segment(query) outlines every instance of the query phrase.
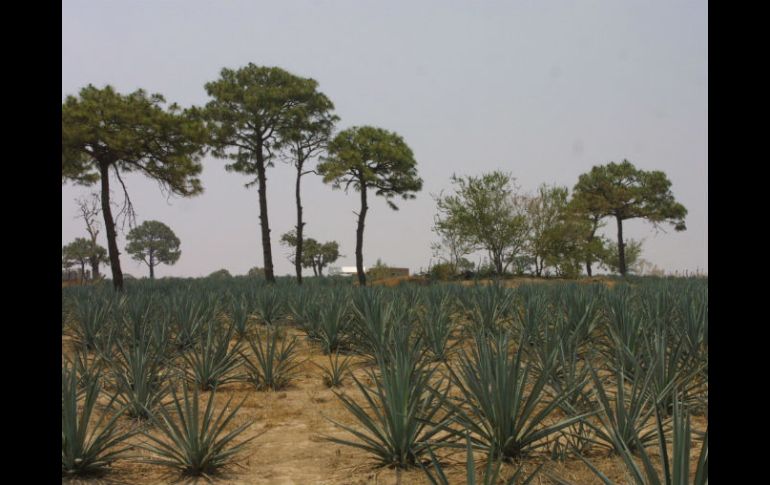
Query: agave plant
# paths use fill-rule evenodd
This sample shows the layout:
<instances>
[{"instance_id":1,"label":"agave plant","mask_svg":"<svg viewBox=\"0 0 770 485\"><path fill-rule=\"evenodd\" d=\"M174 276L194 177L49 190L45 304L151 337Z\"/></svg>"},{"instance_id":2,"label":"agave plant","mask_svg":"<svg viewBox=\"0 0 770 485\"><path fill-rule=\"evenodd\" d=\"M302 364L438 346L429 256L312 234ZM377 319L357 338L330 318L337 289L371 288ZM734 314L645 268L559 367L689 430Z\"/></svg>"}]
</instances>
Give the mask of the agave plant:
<instances>
[{"instance_id":1,"label":"agave plant","mask_svg":"<svg viewBox=\"0 0 770 485\"><path fill-rule=\"evenodd\" d=\"M171 410L164 407L159 409L159 414L151 414L150 418L165 439L157 437L147 432L142 432L149 441L138 446L156 454L157 458L142 460L147 463L165 466L178 470L184 474L194 476L205 476L214 475L232 463L235 455L243 450L246 444L258 436L254 436L235 445L234 440L253 423L248 421L227 432L227 428L242 405L243 401L227 413L232 397L227 402L220 413L214 415L216 392L211 393L202 416L199 392L196 386L191 396L185 384L182 398L172 389L173 405Z\"/></svg>"},{"instance_id":2,"label":"agave plant","mask_svg":"<svg viewBox=\"0 0 770 485\"><path fill-rule=\"evenodd\" d=\"M236 372L240 363L240 355L241 341L237 341L232 347L230 343L234 334L234 326L230 325L223 329L213 322L208 322L206 329L206 335L196 347L185 353L183 357L187 367L187 372L190 380L194 381L201 390L206 391L213 389L223 384L241 379L240 375Z\"/></svg>"},{"instance_id":3,"label":"agave plant","mask_svg":"<svg viewBox=\"0 0 770 485\"><path fill-rule=\"evenodd\" d=\"M444 291L440 292L432 291L426 294L425 305L425 311L419 314L418 320L420 325L422 339L426 347L432 355L434 360L438 361L447 359L450 348L449 341L452 335L454 325L451 319L451 308L449 302L449 294Z\"/></svg>"},{"instance_id":4,"label":"agave plant","mask_svg":"<svg viewBox=\"0 0 770 485\"><path fill-rule=\"evenodd\" d=\"M593 430L595 434L594 442L598 444L609 448L617 454L622 454L625 447L632 451L638 451L638 445L647 446L655 440L655 431L648 426L656 410L655 401L650 395L649 390L651 374L644 375L640 372L635 373L638 377L631 380L620 364L614 371L614 385L611 389L613 397L611 400L607 387L594 368L590 368L595 391L601 411L598 415L601 425L586 422Z\"/></svg>"},{"instance_id":5,"label":"agave plant","mask_svg":"<svg viewBox=\"0 0 770 485\"><path fill-rule=\"evenodd\" d=\"M174 296L168 299L166 305L166 313L169 315L175 326L174 331L174 340L178 349L185 350L192 348L198 342L200 338L207 320L207 312L202 302L193 298L189 293L179 296Z\"/></svg>"},{"instance_id":6,"label":"agave plant","mask_svg":"<svg viewBox=\"0 0 770 485\"><path fill-rule=\"evenodd\" d=\"M333 292L320 309L318 317L317 334L325 354L329 354L336 351L345 345L348 339L348 332L350 325L350 321L349 306L347 294L340 292Z\"/></svg>"},{"instance_id":7,"label":"agave plant","mask_svg":"<svg viewBox=\"0 0 770 485\"><path fill-rule=\"evenodd\" d=\"M82 298L75 299L74 311L73 328L75 335L75 341L83 348L90 350L95 350L99 345L103 345L104 338L112 329L112 312L114 303L112 299L108 298L100 298L97 296L89 296Z\"/></svg>"},{"instance_id":8,"label":"agave plant","mask_svg":"<svg viewBox=\"0 0 770 485\"><path fill-rule=\"evenodd\" d=\"M474 335L475 344L470 353L461 351L457 370L449 367L452 383L461 391L459 403L449 399L443 399L445 405L463 431L451 428L445 429L459 437L466 430L470 432L475 447L484 451L493 459L511 460L547 444L546 438L584 418L586 414L574 416L555 422L549 422L554 412L566 398L567 394L549 399L545 390L548 383L548 372L533 373L531 363L523 363L522 359L524 352L519 348L509 356L510 336L507 331L491 337L483 333ZM529 392L525 388L531 381L532 386Z\"/></svg>"},{"instance_id":9,"label":"agave plant","mask_svg":"<svg viewBox=\"0 0 770 485\"><path fill-rule=\"evenodd\" d=\"M472 293L473 297L470 301L470 307L465 307L468 313L472 324L472 330L477 333L480 331L485 331L495 333L499 332L506 322L513 306L513 301L511 292L506 288L498 284L475 287Z\"/></svg>"},{"instance_id":10,"label":"agave plant","mask_svg":"<svg viewBox=\"0 0 770 485\"><path fill-rule=\"evenodd\" d=\"M110 400L106 410L94 423L92 421L97 400L101 392L99 378L88 381L81 391L77 359L73 364L65 363L62 367L62 476L80 476L103 472L130 447L120 445L134 433L120 431L116 422L122 410L116 411L110 419L109 416L114 400ZM82 405L77 405L82 393L83 397Z\"/></svg>"},{"instance_id":11,"label":"agave plant","mask_svg":"<svg viewBox=\"0 0 770 485\"><path fill-rule=\"evenodd\" d=\"M680 402L675 398L673 409L673 455L669 458L664 421L660 414L656 413L656 425L657 439L662 465L662 475L655 467L641 440L636 438L636 444L642 463L642 468L638 466L630 449L620 442L621 456L631 477L636 485L708 485L708 429L706 430L697 460L694 477L690 481L690 461L692 436L689 415L684 411ZM609 478L600 471L588 460L578 453L579 457L605 485L616 485ZM559 483L568 484L570 483L559 479Z\"/></svg>"},{"instance_id":12,"label":"agave plant","mask_svg":"<svg viewBox=\"0 0 770 485\"><path fill-rule=\"evenodd\" d=\"M249 341L249 345L252 349L253 357L241 353L247 374L247 379L256 386L257 390L278 390L286 387L294 377L297 367L302 363L297 360L297 340L295 336L290 339L282 339L279 344L279 332L275 329L268 329L265 336L257 334L254 339Z\"/></svg>"},{"instance_id":13,"label":"agave plant","mask_svg":"<svg viewBox=\"0 0 770 485\"><path fill-rule=\"evenodd\" d=\"M329 368L314 364L324 372L323 380L326 386L332 388L341 386L345 378L350 372L352 363L352 359L350 356L346 356L341 359L339 352L335 352L333 356L331 354L328 356L329 360Z\"/></svg>"},{"instance_id":14,"label":"agave plant","mask_svg":"<svg viewBox=\"0 0 770 485\"><path fill-rule=\"evenodd\" d=\"M279 289L272 288L263 288L255 292L255 312L263 323L269 326L273 326L278 320L284 316L284 312L283 295Z\"/></svg>"},{"instance_id":15,"label":"agave plant","mask_svg":"<svg viewBox=\"0 0 770 485\"><path fill-rule=\"evenodd\" d=\"M686 351L684 339L671 335L671 331L664 329L657 328L650 333L645 341L645 349L639 365L650 375L650 390L661 412L667 416L672 412L675 400L674 389L678 389L679 397L683 400L692 401L703 387L701 372L703 368L703 363L691 357Z\"/></svg>"},{"instance_id":16,"label":"agave plant","mask_svg":"<svg viewBox=\"0 0 770 485\"><path fill-rule=\"evenodd\" d=\"M235 329L239 338L245 337L253 310L248 300L242 295L235 297L234 296L230 306L230 316L231 322Z\"/></svg>"},{"instance_id":17,"label":"agave plant","mask_svg":"<svg viewBox=\"0 0 770 485\"><path fill-rule=\"evenodd\" d=\"M154 346L151 339L147 336L139 341L128 345L121 341L117 342L115 358L110 360L111 371L117 390L117 400L123 407L128 417L139 419L148 419L150 412L158 406L167 393L166 381L170 374L164 354Z\"/></svg>"},{"instance_id":18,"label":"agave plant","mask_svg":"<svg viewBox=\"0 0 770 485\"><path fill-rule=\"evenodd\" d=\"M436 386L437 391L432 389L430 382L436 368L429 365L422 357L416 345L408 348L389 346L390 358L379 362L379 373L367 368L368 376L374 384L374 388L367 388L353 375L354 382L364 396L366 405L359 403L345 394L334 391L336 395L358 423L357 428L329 420L352 435L356 440L328 437L329 441L363 450L374 456L379 465L400 468L416 466L429 449L429 443L444 426L445 422L430 424L440 415L442 398L446 398L449 387L443 388L441 381Z\"/></svg>"},{"instance_id":19,"label":"agave plant","mask_svg":"<svg viewBox=\"0 0 770 485\"><path fill-rule=\"evenodd\" d=\"M294 298L289 301L289 307L290 313L293 319L307 335L311 340L321 340L319 328L320 312L323 307L320 301L325 301L326 292L325 291L319 296L320 290L309 290L305 288L300 288L294 294Z\"/></svg>"},{"instance_id":20,"label":"agave plant","mask_svg":"<svg viewBox=\"0 0 770 485\"><path fill-rule=\"evenodd\" d=\"M487 460L487 464L480 483L476 478L476 472L471 439L466 432L466 485L475 485L479 483L483 485L497 485L500 481L500 472L502 461ZM432 471L421 463L420 466L427 476L432 485L451 485L443 470L432 449L427 448L431 458L431 463ZM518 467L512 476L505 480L504 485L526 485L532 482L543 465L541 463L532 473L525 477L522 475L523 471L523 467Z\"/></svg>"}]
</instances>

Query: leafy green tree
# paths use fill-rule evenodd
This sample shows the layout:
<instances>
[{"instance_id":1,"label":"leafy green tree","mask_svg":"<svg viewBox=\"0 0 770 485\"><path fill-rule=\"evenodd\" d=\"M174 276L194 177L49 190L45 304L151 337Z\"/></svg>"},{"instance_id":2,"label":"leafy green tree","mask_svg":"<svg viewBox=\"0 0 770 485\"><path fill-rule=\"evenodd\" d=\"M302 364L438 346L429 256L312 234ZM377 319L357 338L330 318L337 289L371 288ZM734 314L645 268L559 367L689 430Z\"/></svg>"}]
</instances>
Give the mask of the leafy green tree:
<instances>
[{"instance_id":1,"label":"leafy green tree","mask_svg":"<svg viewBox=\"0 0 770 485\"><path fill-rule=\"evenodd\" d=\"M538 194L527 201L527 214L529 230L528 250L533 258L536 276L542 276L544 269L549 263L553 264L557 259L557 252L564 249L562 243L566 235L565 226L565 213L567 205L568 193L568 188L542 184L538 189Z\"/></svg>"},{"instance_id":2,"label":"leafy green tree","mask_svg":"<svg viewBox=\"0 0 770 485\"><path fill-rule=\"evenodd\" d=\"M81 280L85 279L86 275L85 271L85 267L89 262L92 255L93 248L90 241L85 238L76 238L74 241L66 245L62 249L62 255L63 267L68 268L75 265L80 265L80 270Z\"/></svg>"},{"instance_id":3,"label":"leafy green tree","mask_svg":"<svg viewBox=\"0 0 770 485\"><path fill-rule=\"evenodd\" d=\"M640 265L643 241L637 241L630 238L625 244L625 256L626 272L632 274L638 274L642 269ZM620 273L620 268L619 251L616 242L608 241L604 252L601 258L601 264L613 273Z\"/></svg>"},{"instance_id":4,"label":"leafy green tree","mask_svg":"<svg viewBox=\"0 0 770 485\"><path fill-rule=\"evenodd\" d=\"M503 275L513 259L524 251L529 233L525 200L517 194L513 185L514 179L508 174L499 171L495 171L478 177L470 176L464 177L452 176L451 181L455 186L455 193L447 196L440 195L436 198L438 213L435 226L444 233L453 232L460 235L464 240L473 245L474 250L486 250L496 274Z\"/></svg>"},{"instance_id":5,"label":"leafy green tree","mask_svg":"<svg viewBox=\"0 0 770 485\"><path fill-rule=\"evenodd\" d=\"M230 272L226 269L222 269L215 271L208 275L208 278L213 279L228 279L232 278L232 276Z\"/></svg>"},{"instance_id":6,"label":"leafy green tree","mask_svg":"<svg viewBox=\"0 0 770 485\"><path fill-rule=\"evenodd\" d=\"M341 132L328 144L328 156L318 166L317 170L323 177L324 183L331 183L333 188L348 190L351 185L360 193L361 204L358 219L356 234L356 262L359 284L364 287L366 283L366 275L363 268L363 236L368 205L368 193L370 189L375 190L375 195L384 197L389 207L394 210L398 209L393 200L396 196L406 200L415 198L414 194L422 189L422 180L417 174L416 163L412 151L400 136L386 130L369 126L361 126L347 129Z\"/></svg>"},{"instance_id":7,"label":"leafy green tree","mask_svg":"<svg viewBox=\"0 0 770 485\"><path fill-rule=\"evenodd\" d=\"M143 262L148 265L151 279L154 279L154 268L159 264L165 264L172 265L176 263L181 255L180 240L169 227L158 221L147 221L131 230L127 236L128 244L125 249L135 260Z\"/></svg>"},{"instance_id":8,"label":"leafy green tree","mask_svg":"<svg viewBox=\"0 0 770 485\"><path fill-rule=\"evenodd\" d=\"M582 200L582 205L592 208L603 217L614 217L617 224L618 269L621 275L625 276L627 272L626 255L626 244L624 244L622 224L624 220L642 218L652 223L656 228L663 223L671 224L677 232L686 229L684 218L687 213L686 207L676 201L670 189L671 183L663 171L645 171L638 169L626 159L620 165L613 162L606 165L596 166L588 173L581 175L574 189L574 197Z\"/></svg>"},{"instance_id":9,"label":"leafy green tree","mask_svg":"<svg viewBox=\"0 0 770 485\"><path fill-rule=\"evenodd\" d=\"M202 169L200 162L208 137L204 125L173 104L164 109L165 99L159 94L148 95L143 89L127 95L118 94L110 85L100 89L90 85L81 90L78 97L68 95L62 106L62 180L88 186L101 182L101 208L104 219L114 288L119 291L123 289L123 275L120 264L115 221L110 205L110 174L115 175L123 188L127 209L131 212L130 199L120 173L139 172L158 182L162 189L181 196L195 196L203 191L198 175Z\"/></svg>"},{"instance_id":10,"label":"leafy green tree","mask_svg":"<svg viewBox=\"0 0 770 485\"><path fill-rule=\"evenodd\" d=\"M602 211L597 207L591 205L591 200L574 194L568 204L567 212L571 226L572 238L585 265L586 273L591 278L593 263L601 260L606 250L603 239L596 234L598 230L604 226Z\"/></svg>"},{"instance_id":11,"label":"leafy green tree","mask_svg":"<svg viewBox=\"0 0 770 485\"><path fill-rule=\"evenodd\" d=\"M212 100L196 113L206 120L212 135L213 154L218 157L231 159L233 163L227 164L225 169L254 177L246 186L257 184L259 196L259 213L266 280L271 283L275 283L267 205L266 180L266 168L273 165L273 160L284 146L292 141L304 140L314 121L320 123L324 109L332 109L332 105L323 95L317 92L317 82L312 79L301 78L277 67L262 67L251 64L237 70L222 69L218 80L205 84L205 89Z\"/></svg>"},{"instance_id":12,"label":"leafy green tree","mask_svg":"<svg viewBox=\"0 0 770 485\"><path fill-rule=\"evenodd\" d=\"M432 230L439 236L440 240L431 245L434 256L447 263L449 268L442 266L436 270L443 275L448 272L453 275L468 269L468 265L463 265L464 262L470 263L470 269L474 266L464 257L474 251L474 246L472 241L457 225L443 224L439 217L435 217ZM444 257L445 253L449 257Z\"/></svg>"},{"instance_id":13,"label":"leafy green tree","mask_svg":"<svg viewBox=\"0 0 770 485\"><path fill-rule=\"evenodd\" d=\"M251 267L247 273L248 278L249 277L253 277L264 278L265 276L265 272L263 268L257 267Z\"/></svg>"},{"instance_id":14,"label":"leafy green tree","mask_svg":"<svg viewBox=\"0 0 770 485\"><path fill-rule=\"evenodd\" d=\"M339 248L339 244L335 241L327 242L322 244L312 238L305 238L303 244L305 249L301 263L301 268L312 268L314 276L323 276L323 269L330 264L334 262L340 257ZM294 230L281 235L281 243L291 248L295 249L298 243L298 239ZM297 255L295 251L289 258L292 263L295 264Z\"/></svg>"}]
</instances>

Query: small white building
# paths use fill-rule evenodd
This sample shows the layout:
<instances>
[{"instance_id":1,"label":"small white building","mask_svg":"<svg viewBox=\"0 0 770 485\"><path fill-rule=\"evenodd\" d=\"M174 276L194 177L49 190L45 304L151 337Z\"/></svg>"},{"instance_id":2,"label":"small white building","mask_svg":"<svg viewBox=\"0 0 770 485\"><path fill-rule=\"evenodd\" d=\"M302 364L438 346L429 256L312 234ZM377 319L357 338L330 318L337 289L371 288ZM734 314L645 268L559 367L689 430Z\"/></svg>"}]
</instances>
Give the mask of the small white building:
<instances>
[{"instance_id":1,"label":"small white building","mask_svg":"<svg viewBox=\"0 0 770 485\"><path fill-rule=\"evenodd\" d=\"M352 276L357 275L357 270L356 266L345 266L341 267L330 267L328 273L331 276ZM365 273L368 268L363 267Z\"/></svg>"}]
</instances>

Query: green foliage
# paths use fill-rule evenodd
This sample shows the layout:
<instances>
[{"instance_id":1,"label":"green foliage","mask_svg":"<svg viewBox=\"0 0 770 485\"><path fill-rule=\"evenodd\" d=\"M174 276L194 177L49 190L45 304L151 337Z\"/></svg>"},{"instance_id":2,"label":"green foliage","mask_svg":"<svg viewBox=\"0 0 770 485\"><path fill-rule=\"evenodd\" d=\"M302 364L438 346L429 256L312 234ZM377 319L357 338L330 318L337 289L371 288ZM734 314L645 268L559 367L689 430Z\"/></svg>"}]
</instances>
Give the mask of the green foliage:
<instances>
[{"instance_id":1,"label":"green foliage","mask_svg":"<svg viewBox=\"0 0 770 485\"><path fill-rule=\"evenodd\" d=\"M363 234L365 217L368 209L367 190L374 189L375 195L383 197L390 208L398 210L392 199L399 197L406 200L415 198L415 193L422 189L422 179L417 175L416 162L412 151L402 138L395 133L379 128L368 126L347 128L339 133L328 143L328 156L317 166L317 171L323 178L324 183L331 183L333 188L347 190L352 185L355 190L361 193L361 206L358 216L356 255L360 284L365 285L366 277L360 270L363 266Z\"/></svg>"},{"instance_id":2,"label":"green foliage","mask_svg":"<svg viewBox=\"0 0 770 485\"><path fill-rule=\"evenodd\" d=\"M544 439L582 419L584 415L575 416L554 422L551 417L566 396L562 396L551 400L547 399L544 391L548 381L547 373L539 373L530 383L531 365L522 361L523 351L519 348L509 357L510 338L508 332L501 332L493 336L486 334L476 334L475 343L470 352L462 351L456 370L450 366L451 381L460 392L459 402L445 398L443 402L461 429L445 428L449 432L462 438L468 431L475 447L484 451L493 459L515 459L546 444ZM524 386L529 383L531 388Z\"/></svg>"},{"instance_id":3,"label":"green foliage","mask_svg":"<svg viewBox=\"0 0 770 485\"><path fill-rule=\"evenodd\" d=\"M81 90L78 97L67 96L62 106L62 180L84 185L101 182L101 200L113 276L113 286L122 291L123 281L118 254L115 224L110 207L110 170L114 171L123 188L129 216L134 214L120 173L138 172L158 182L163 189L180 196L195 196L203 191L199 176L202 170L200 160L208 140L208 134L204 125L173 104L163 109L164 97L139 90L127 95L121 95L110 86L100 89L90 85Z\"/></svg>"},{"instance_id":4,"label":"green foliage","mask_svg":"<svg viewBox=\"0 0 770 485\"><path fill-rule=\"evenodd\" d=\"M176 263L181 255L180 241L169 227L158 221L146 221L131 230L126 237L128 242L126 249L133 259L146 263L150 270L150 277L154 278L154 268L159 264L167 264L172 265Z\"/></svg>"},{"instance_id":5,"label":"green foliage","mask_svg":"<svg viewBox=\"0 0 770 485\"><path fill-rule=\"evenodd\" d=\"M340 359L339 351L329 355L329 366L328 368L315 364L318 367L324 372L323 379L326 386L332 388L341 387L346 377L351 373L352 359L349 355Z\"/></svg>"},{"instance_id":6,"label":"green foliage","mask_svg":"<svg viewBox=\"0 0 770 485\"><path fill-rule=\"evenodd\" d=\"M232 276L230 272L226 269L222 269L215 271L208 275L208 278L219 279L225 279L232 278Z\"/></svg>"},{"instance_id":7,"label":"green foliage","mask_svg":"<svg viewBox=\"0 0 770 485\"><path fill-rule=\"evenodd\" d=\"M589 173L582 174L574 188L574 197L577 201L576 205L601 218L612 217L616 219L618 227L619 272L625 277L627 265L620 250L624 249L622 237L622 221L637 218L645 219L657 226L663 223L672 224L677 232L686 229L684 218L687 214L686 208L675 200L670 188L671 183L662 171L645 171L638 169L626 159L620 165L613 162L606 165L594 166Z\"/></svg>"},{"instance_id":8,"label":"green foliage","mask_svg":"<svg viewBox=\"0 0 770 485\"><path fill-rule=\"evenodd\" d=\"M314 239L310 238L303 238L303 249L301 266L304 268L312 268L315 276L322 276L324 268L335 261L340 257L339 248L339 243L335 241L320 243ZM296 249L298 241L296 235L296 230L292 230L282 235L281 239L281 243L290 248ZM294 264L295 253L288 259Z\"/></svg>"},{"instance_id":9,"label":"green foliage","mask_svg":"<svg viewBox=\"0 0 770 485\"><path fill-rule=\"evenodd\" d=\"M133 432L123 432L119 430L117 420L120 415L120 410L109 419L109 413L112 409L113 399L97 420L93 422L94 411L101 389L98 378L86 382L82 393L84 397L81 405L77 405L81 394L81 383L77 361L71 366L66 363L62 366L62 476L80 476L102 472L127 450L127 446L122 447L118 446L131 436Z\"/></svg>"},{"instance_id":10,"label":"green foliage","mask_svg":"<svg viewBox=\"0 0 770 485\"><path fill-rule=\"evenodd\" d=\"M164 353L167 347L154 345L148 333L144 333L143 337L137 341L126 342L121 340L116 342L116 355L109 359L111 373L117 392L117 400L123 407L127 416L131 418L142 419L148 419L150 412L159 405L168 392L167 381L171 374L168 367L169 362Z\"/></svg>"},{"instance_id":11,"label":"green foliage","mask_svg":"<svg viewBox=\"0 0 770 485\"><path fill-rule=\"evenodd\" d=\"M232 444L234 439L247 429L253 422L248 421L227 432L227 428L244 402L239 404L227 415L232 398L228 400L220 413L215 416L214 407L216 392L211 393L202 416L200 412L200 396L196 387L191 395L184 385L182 398L173 390L173 409L160 408L159 415L151 414L151 419L162 434L164 440L145 432L144 436L153 443L139 444L140 447L158 455L158 458L144 460L144 462L169 467L191 476L206 476L215 474L233 462L234 455L242 451L245 445L257 436L250 438L237 444Z\"/></svg>"},{"instance_id":12,"label":"green foliage","mask_svg":"<svg viewBox=\"0 0 770 485\"><path fill-rule=\"evenodd\" d=\"M434 485L451 485L432 449L429 450L433 472L421 463L420 465L430 481ZM476 478L476 471L471 439L466 432L466 485L476 485L478 482ZM500 481L500 472L502 461L487 460L487 464L481 482L482 485L497 485ZM518 467L512 476L503 482L506 485L526 485L532 482L543 465L542 463L530 474L526 478L522 477L523 467Z\"/></svg>"},{"instance_id":13,"label":"green foliage","mask_svg":"<svg viewBox=\"0 0 770 485\"><path fill-rule=\"evenodd\" d=\"M521 197L517 196L513 178L508 174L496 171L476 177L471 176L463 177L452 176L451 181L455 188L454 195L440 196L436 199L438 211L435 224L435 231L444 236L451 235L461 244L469 248L487 251L497 274L503 274L509 265L512 258L523 251L529 230L525 213L525 205Z\"/></svg>"},{"instance_id":14,"label":"green foliage","mask_svg":"<svg viewBox=\"0 0 770 485\"><path fill-rule=\"evenodd\" d=\"M639 269L638 265L641 255L643 241L637 241L629 238L624 244L626 271L629 275L637 273ZM604 251L600 257L601 264L614 273L620 273L620 263L618 246L616 242L608 241L604 245Z\"/></svg>"},{"instance_id":15,"label":"green foliage","mask_svg":"<svg viewBox=\"0 0 770 485\"><path fill-rule=\"evenodd\" d=\"M279 346L279 332L274 329L268 329L266 337L259 333L249 342L253 355L253 359L242 353L243 361L246 368L249 381L255 385L258 390L279 390L287 387L294 376L296 370L300 363L297 359L296 337L282 339Z\"/></svg>"},{"instance_id":16,"label":"green foliage","mask_svg":"<svg viewBox=\"0 0 770 485\"><path fill-rule=\"evenodd\" d=\"M449 342L455 326L451 318L452 309L450 301L450 293L444 290L432 288L430 292L426 293L423 304L424 310L418 314L418 319L422 340L426 348L431 354L435 361L442 361L447 359L451 347Z\"/></svg>"},{"instance_id":17,"label":"green foliage","mask_svg":"<svg viewBox=\"0 0 770 485\"><path fill-rule=\"evenodd\" d=\"M241 379L236 371L240 363L240 352L241 340L232 346L230 345L235 329L232 325L223 329L213 322L209 322L207 325L205 338L201 340L200 344L191 350L183 354L189 378L203 391L215 389L220 385Z\"/></svg>"},{"instance_id":18,"label":"green foliage","mask_svg":"<svg viewBox=\"0 0 770 485\"><path fill-rule=\"evenodd\" d=\"M93 243L85 238L77 238L73 241L62 248L62 264L63 268L68 268L74 265L80 265L81 273L85 277L85 266L91 263L94 259L99 262L105 262L107 255L106 249Z\"/></svg>"},{"instance_id":19,"label":"green foliage","mask_svg":"<svg viewBox=\"0 0 770 485\"><path fill-rule=\"evenodd\" d=\"M429 445L441 428L430 424L440 411L442 398L446 398L449 388L442 389L441 381L432 390L430 382L437 368L428 366L416 346L405 347L393 344L382 351L388 354L388 359L378 359L379 374L368 368L367 373L374 386L368 389L353 375L354 381L364 397L366 404L360 404L348 395L334 391L337 396L359 425L354 427L331 421L354 436L355 440L328 437L329 441L363 450L374 456L379 465L400 468L416 466L422 456L426 454Z\"/></svg>"}]
</instances>

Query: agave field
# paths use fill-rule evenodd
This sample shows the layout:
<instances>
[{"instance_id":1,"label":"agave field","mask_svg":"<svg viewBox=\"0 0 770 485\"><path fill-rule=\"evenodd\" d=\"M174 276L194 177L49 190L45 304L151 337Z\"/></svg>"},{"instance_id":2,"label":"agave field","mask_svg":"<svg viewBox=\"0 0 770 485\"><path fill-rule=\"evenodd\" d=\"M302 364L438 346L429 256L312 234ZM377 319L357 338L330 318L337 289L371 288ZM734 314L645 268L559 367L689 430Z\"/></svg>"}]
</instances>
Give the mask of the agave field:
<instances>
[{"instance_id":1,"label":"agave field","mask_svg":"<svg viewBox=\"0 0 770 485\"><path fill-rule=\"evenodd\" d=\"M130 281L121 295L104 286L62 288L62 481L153 484L203 480L231 484L551 484L707 484L708 476L708 281L702 278L668 279L644 278L611 282L547 282L509 287L494 283L359 288L333 279L307 282L301 287L284 280L274 286L246 277L229 279Z\"/></svg>"}]
</instances>

